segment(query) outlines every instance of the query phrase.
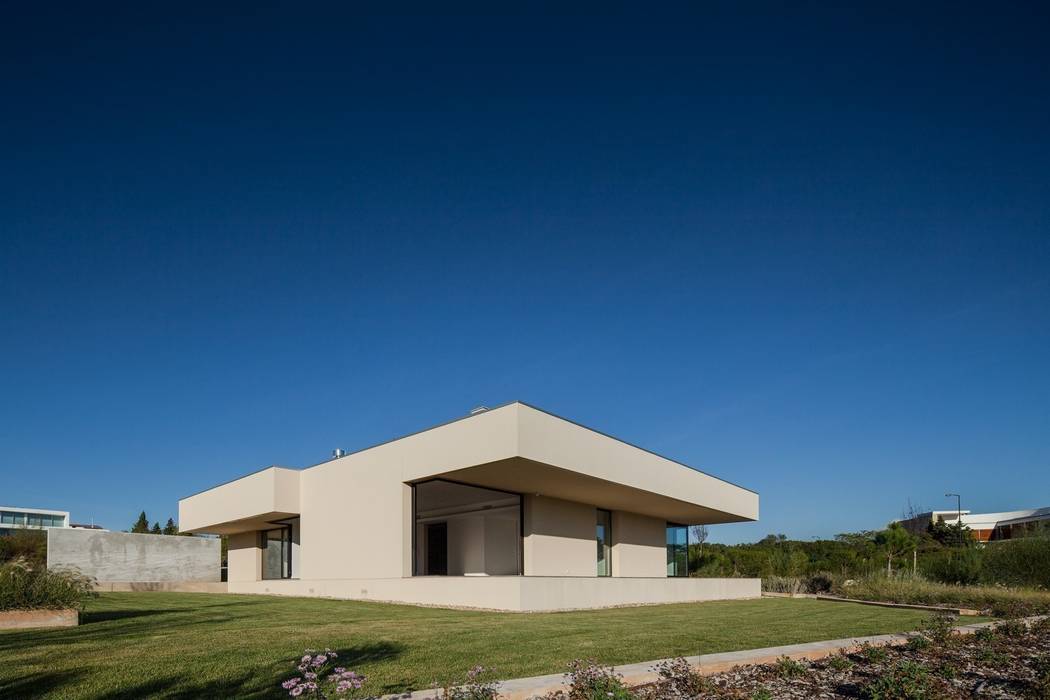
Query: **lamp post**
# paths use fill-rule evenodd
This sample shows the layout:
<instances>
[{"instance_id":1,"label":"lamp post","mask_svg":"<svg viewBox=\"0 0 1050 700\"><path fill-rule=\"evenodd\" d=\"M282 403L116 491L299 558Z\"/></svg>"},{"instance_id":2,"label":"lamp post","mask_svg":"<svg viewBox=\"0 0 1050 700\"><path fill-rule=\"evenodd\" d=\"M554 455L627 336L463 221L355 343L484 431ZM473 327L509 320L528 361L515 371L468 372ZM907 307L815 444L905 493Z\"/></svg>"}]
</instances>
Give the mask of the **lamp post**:
<instances>
[{"instance_id":1,"label":"lamp post","mask_svg":"<svg viewBox=\"0 0 1050 700\"><path fill-rule=\"evenodd\" d=\"M960 494L956 493L946 493L945 496L946 498L955 497L957 500L957 527L961 528L962 525L961 520L961 498Z\"/></svg>"}]
</instances>

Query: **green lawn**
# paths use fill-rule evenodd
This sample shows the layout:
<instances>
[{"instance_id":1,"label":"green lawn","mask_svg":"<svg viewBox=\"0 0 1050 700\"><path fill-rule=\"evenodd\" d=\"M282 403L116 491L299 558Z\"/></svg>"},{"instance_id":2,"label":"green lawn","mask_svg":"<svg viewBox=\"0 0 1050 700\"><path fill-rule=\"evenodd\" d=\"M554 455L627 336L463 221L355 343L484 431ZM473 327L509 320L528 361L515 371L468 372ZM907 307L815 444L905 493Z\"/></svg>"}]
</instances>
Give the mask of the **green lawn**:
<instances>
[{"instance_id":1,"label":"green lawn","mask_svg":"<svg viewBox=\"0 0 1050 700\"><path fill-rule=\"evenodd\" d=\"M121 698L281 697L279 685L304 649L330 647L339 651L341 664L368 675L367 690L376 694L431 687L448 676L458 676L475 663L495 667L502 679L558 672L573 658L594 658L609 664L908 630L926 616L922 612L804 599L765 599L544 614L511 614L433 609L373 603L315 599L180 593L110 593L90 602L78 628L0 632L0 697Z\"/></svg>"}]
</instances>

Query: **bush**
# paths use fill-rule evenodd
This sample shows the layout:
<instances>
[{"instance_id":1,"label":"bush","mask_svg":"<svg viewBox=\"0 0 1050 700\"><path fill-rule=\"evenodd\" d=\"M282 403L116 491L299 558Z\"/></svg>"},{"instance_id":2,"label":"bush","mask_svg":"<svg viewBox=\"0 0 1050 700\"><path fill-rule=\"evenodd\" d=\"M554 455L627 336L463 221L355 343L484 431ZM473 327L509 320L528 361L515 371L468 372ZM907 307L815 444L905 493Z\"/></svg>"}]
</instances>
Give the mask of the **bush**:
<instances>
[{"instance_id":1,"label":"bush","mask_svg":"<svg viewBox=\"0 0 1050 700\"><path fill-rule=\"evenodd\" d=\"M85 600L94 595L94 579L75 570L50 570L21 558L8 563L0 564L0 611L46 609L81 609Z\"/></svg>"},{"instance_id":2,"label":"bush","mask_svg":"<svg viewBox=\"0 0 1050 700\"><path fill-rule=\"evenodd\" d=\"M768 592L796 594L805 592L805 585L801 578L796 577L776 576L769 576L762 578L762 590Z\"/></svg>"},{"instance_id":3,"label":"bush","mask_svg":"<svg viewBox=\"0 0 1050 700\"><path fill-rule=\"evenodd\" d=\"M1011 586L1026 586L1050 589L1050 538L1043 536L989 543L983 550L982 580L987 583Z\"/></svg>"},{"instance_id":4,"label":"bush","mask_svg":"<svg viewBox=\"0 0 1050 700\"><path fill-rule=\"evenodd\" d=\"M971 585L976 584L980 581L982 569L982 551L975 548L962 548L941 551L928 555L923 561L923 572L928 578L942 583L960 585Z\"/></svg>"},{"instance_id":5,"label":"bush","mask_svg":"<svg viewBox=\"0 0 1050 700\"><path fill-rule=\"evenodd\" d=\"M283 682L281 686L291 697L305 697L324 698L336 695L348 697L354 696L364 683L367 678L341 667L333 667L338 654L330 649L322 651L306 650L301 658L296 661L296 668L298 675Z\"/></svg>"},{"instance_id":6,"label":"bush","mask_svg":"<svg viewBox=\"0 0 1050 700\"><path fill-rule=\"evenodd\" d=\"M9 535L0 536L0 563L23 558L35 566L46 566L47 537L45 531L39 530L24 529L14 531Z\"/></svg>"},{"instance_id":7,"label":"bush","mask_svg":"<svg viewBox=\"0 0 1050 700\"><path fill-rule=\"evenodd\" d=\"M849 586L836 586L836 593L845 597L863 600L967 608L988 611L997 616L1017 616L1050 613L1050 591L1022 590L989 586L958 586L928 581L920 577L898 574L891 576L883 575L859 579Z\"/></svg>"},{"instance_id":8,"label":"bush","mask_svg":"<svg viewBox=\"0 0 1050 700\"><path fill-rule=\"evenodd\" d=\"M630 690L624 686L622 679L611 667L603 666L592 660L586 661L578 659L571 662L568 675L569 687L567 696L569 700L629 700L632 696Z\"/></svg>"},{"instance_id":9,"label":"bush","mask_svg":"<svg viewBox=\"0 0 1050 700\"><path fill-rule=\"evenodd\" d=\"M482 666L478 665L468 670L466 682L455 687L446 687L444 694L445 700L493 700L498 697L499 682L492 675L492 669L487 669Z\"/></svg>"},{"instance_id":10,"label":"bush","mask_svg":"<svg viewBox=\"0 0 1050 700\"><path fill-rule=\"evenodd\" d=\"M658 697L691 698L697 696L708 686L705 680L684 658L681 657L659 663L652 669L661 677L659 683L661 690Z\"/></svg>"}]
</instances>

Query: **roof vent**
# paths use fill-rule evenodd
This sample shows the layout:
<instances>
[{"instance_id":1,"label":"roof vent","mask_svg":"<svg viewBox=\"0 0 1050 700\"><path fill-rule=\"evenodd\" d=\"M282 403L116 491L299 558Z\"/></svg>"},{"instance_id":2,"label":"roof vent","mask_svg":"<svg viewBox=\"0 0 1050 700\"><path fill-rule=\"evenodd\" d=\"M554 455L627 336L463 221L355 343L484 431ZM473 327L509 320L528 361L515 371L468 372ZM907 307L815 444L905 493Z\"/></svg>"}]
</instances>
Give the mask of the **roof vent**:
<instances>
[{"instance_id":1,"label":"roof vent","mask_svg":"<svg viewBox=\"0 0 1050 700\"><path fill-rule=\"evenodd\" d=\"M332 450L332 459L337 459L346 456L347 453L346 450L339 448Z\"/></svg>"},{"instance_id":2,"label":"roof vent","mask_svg":"<svg viewBox=\"0 0 1050 700\"><path fill-rule=\"evenodd\" d=\"M471 409L470 414L471 416L479 414L485 412L489 410L489 408L483 405L481 405Z\"/></svg>"}]
</instances>

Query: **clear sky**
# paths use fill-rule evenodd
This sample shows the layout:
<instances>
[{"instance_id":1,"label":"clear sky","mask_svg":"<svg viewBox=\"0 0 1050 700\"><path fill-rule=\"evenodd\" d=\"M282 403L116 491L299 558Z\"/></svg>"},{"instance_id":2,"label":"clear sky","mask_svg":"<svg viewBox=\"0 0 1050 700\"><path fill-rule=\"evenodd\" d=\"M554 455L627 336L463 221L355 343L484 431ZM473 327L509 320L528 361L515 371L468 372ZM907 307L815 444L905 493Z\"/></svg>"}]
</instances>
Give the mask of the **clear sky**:
<instances>
[{"instance_id":1,"label":"clear sky","mask_svg":"<svg viewBox=\"0 0 1050 700\"><path fill-rule=\"evenodd\" d=\"M23 3L6 5L0 39L0 504L70 509L74 520L127 529L142 508L162 524L185 495L272 463L303 466L465 414L476 405L523 400L760 491L762 522L712 528L712 539L735 543L778 531L802 539L885 525L911 500L927 507L953 507L944 492L960 491L965 509L999 510L1050 505L1050 25L1045 4L869 3L862 10L763 4L601 5L564 15L556 2L502 15L451 5L446 15L365 15L344 2L332 6L72 3L66 9ZM369 494L347 492L346 508Z\"/></svg>"}]
</instances>

